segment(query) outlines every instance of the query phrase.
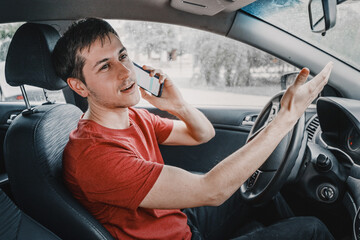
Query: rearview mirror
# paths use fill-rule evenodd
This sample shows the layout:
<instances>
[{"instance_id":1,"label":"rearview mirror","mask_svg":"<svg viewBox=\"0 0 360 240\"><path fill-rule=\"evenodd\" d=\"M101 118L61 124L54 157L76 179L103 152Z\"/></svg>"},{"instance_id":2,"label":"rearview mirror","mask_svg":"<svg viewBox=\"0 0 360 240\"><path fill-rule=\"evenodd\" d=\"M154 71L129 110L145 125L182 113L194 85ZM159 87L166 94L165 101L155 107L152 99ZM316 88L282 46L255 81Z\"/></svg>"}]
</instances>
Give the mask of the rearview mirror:
<instances>
[{"instance_id":1,"label":"rearview mirror","mask_svg":"<svg viewBox=\"0 0 360 240\"><path fill-rule=\"evenodd\" d=\"M308 10L311 30L316 33L322 33L322 35L325 35L326 31L335 26L336 22L336 9L337 1L335 0L310 0L308 6Z\"/></svg>"}]
</instances>

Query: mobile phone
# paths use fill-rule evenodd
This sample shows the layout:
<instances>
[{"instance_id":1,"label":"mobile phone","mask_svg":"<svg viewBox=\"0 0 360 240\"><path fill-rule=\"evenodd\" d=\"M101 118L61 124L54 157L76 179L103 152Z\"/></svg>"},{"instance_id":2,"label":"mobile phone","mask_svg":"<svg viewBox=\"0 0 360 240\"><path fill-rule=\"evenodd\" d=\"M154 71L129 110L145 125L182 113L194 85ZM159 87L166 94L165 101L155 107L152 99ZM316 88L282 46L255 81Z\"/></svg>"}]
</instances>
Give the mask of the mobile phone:
<instances>
[{"instance_id":1,"label":"mobile phone","mask_svg":"<svg viewBox=\"0 0 360 240\"><path fill-rule=\"evenodd\" d=\"M133 62L135 69L137 81L137 83L140 87L149 92L153 95L157 97L159 97L161 96L164 83L160 84L159 81L159 77L157 76L152 77L149 75L150 71L145 70L137 64Z\"/></svg>"}]
</instances>

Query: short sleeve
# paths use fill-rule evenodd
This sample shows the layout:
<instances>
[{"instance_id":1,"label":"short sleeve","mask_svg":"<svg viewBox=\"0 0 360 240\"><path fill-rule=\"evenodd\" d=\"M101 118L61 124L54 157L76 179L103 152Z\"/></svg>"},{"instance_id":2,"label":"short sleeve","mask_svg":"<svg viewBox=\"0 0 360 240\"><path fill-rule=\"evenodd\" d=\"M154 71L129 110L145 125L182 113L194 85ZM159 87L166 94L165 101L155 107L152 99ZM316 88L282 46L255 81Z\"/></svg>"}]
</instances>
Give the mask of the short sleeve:
<instances>
[{"instance_id":1,"label":"short sleeve","mask_svg":"<svg viewBox=\"0 0 360 240\"><path fill-rule=\"evenodd\" d=\"M79 184L82 190L87 197L89 201L99 202L132 209L136 209L151 189L161 172L163 165L153 162L141 159L128 150L111 143L98 143L88 150L84 152L82 158L86 161L77 169L76 174L78 176Z\"/></svg>"},{"instance_id":2,"label":"short sleeve","mask_svg":"<svg viewBox=\"0 0 360 240\"><path fill-rule=\"evenodd\" d=\"M150 117L153 125L157 140L159 144L163 143L169 136L173 128L173 120L167 118L163 118L157 115L147 112L147 115L148 113Z\"/></svg>"}]
</instances>

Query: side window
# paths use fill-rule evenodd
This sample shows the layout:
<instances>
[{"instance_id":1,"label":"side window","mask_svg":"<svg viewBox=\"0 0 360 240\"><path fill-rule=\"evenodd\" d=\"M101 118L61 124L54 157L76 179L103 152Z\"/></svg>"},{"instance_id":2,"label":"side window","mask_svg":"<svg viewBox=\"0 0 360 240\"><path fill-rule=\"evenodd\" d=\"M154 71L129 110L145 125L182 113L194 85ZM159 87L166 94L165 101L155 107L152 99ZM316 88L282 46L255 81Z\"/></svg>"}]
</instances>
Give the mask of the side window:
<instances>
[{"instance_id":1,"label":"side window","mask_svg":"<svg viewBox=\"0 0 360 240\"><path fill-rule=\"evenodd\" d=\"M13 87L7 84L5 76L5 65L6 57L11 40L16 31L23 23L9 23L7 24L0 24L0 102L15 102L24 101L21 91L19 87ZM36 104L41 103L46 101L46 95L50 101L65 102L64 96L61 90L59 91L53 91L45 90L41 88L30 86L25 86L26 92L30 102Z\"/></svg>"},{"instance_id":2,"label":"side window","mask_svg":"<svg viewBox=\"0 0 360 240\"><path fill-rule=\"evenodd\" d=\"M282 89L281 76L287 73L299 70L295 67L273 56L242 43L225 37L203 31L172 25L156 23L133 21L124 21L109 21L119 34L121 41L128 50L130 58L140 65L149 65L153 67L162 69L177 85L185 98L189 103L199 106L204 105L219 106L263 106L271 97ZM147 105L146 101L141 101L139 105Z\"/></svg>"}]
</instances>

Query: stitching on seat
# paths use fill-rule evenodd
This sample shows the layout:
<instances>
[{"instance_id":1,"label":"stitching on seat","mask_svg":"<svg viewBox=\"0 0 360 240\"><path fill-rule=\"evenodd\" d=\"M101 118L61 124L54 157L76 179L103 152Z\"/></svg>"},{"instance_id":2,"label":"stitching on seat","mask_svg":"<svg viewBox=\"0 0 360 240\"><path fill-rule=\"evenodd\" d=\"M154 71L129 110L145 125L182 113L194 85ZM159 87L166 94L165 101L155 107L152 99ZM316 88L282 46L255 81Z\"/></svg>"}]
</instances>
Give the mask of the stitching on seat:
<instances>
[{"instance_id":1,"label":"stitching on seat","mask_svg":"<svg viewBox=\"0 0 360 240\"><path fill-rule=\"evenodd\" d=\"M20 219L17 229L15 239L18 239L18 237L20 229L21 224L23 220L23 216L20 211Z\"/></svg>"}]
</instances>

